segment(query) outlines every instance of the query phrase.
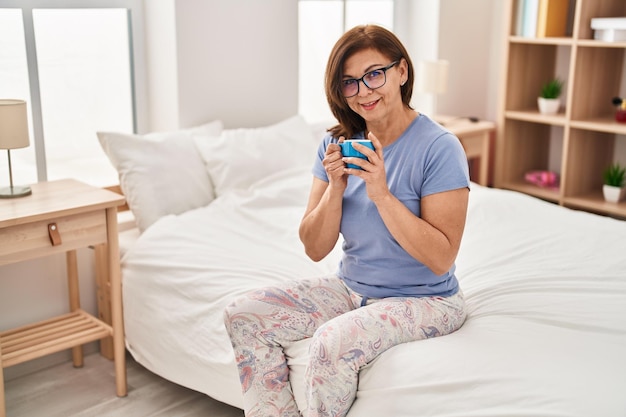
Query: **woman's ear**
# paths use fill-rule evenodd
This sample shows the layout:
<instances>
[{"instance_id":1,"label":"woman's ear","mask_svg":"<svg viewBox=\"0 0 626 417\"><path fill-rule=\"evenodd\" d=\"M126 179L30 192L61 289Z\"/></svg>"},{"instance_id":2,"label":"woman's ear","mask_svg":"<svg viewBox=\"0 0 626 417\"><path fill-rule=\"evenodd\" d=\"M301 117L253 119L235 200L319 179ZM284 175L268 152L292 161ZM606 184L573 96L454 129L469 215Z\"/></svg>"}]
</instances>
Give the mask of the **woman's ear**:
<instances>
[{"instance_id":1,"label":"woman's ear","mask_svg":"<svg viewBox=\"0 0 626 417\"><path fill-rule=\"evenodd\" d=\"M408 64L405 58L401 58L399 63L398 65L399 75L400 73L401 86L402 86L407 82L408 78Z\"/></svg>"}]
</instances>

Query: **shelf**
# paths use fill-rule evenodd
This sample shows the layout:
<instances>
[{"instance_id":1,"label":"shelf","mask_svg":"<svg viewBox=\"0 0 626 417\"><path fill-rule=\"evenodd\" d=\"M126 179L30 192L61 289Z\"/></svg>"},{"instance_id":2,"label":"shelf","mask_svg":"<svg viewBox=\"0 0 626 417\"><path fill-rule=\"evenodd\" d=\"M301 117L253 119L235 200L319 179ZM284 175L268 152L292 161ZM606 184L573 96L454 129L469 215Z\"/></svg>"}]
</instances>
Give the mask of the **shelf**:
<instances>
[{"instance_id":1,"label":"shelf","mask_svg":"<svg viewBox=\"0 0 626 417\"><path fill-rule=\"evenodd\" d=\"M563 205L572 208L581 209L599 214L615 216L621 219L626 219L626 202L612 203L605 201L601 191L597 191L585 195L573 197L568 197L563 199ZM559 191L543 188L522 182L512 182L503 184L502 188L524 193L553 203L560 203Z\"/></svg>"},{"instance_id":2,"label":"shelf","mask_svg":"<svg viewBox=\"0 0 626 417\"><path fill-rule=\"evenodd\" d=\"M527 44L552 45L572 45L575 41L570 37L551 37L539 38L516 36L510 36L508 40L512 43Z\"/></svg>"},{"instance_id":3,"label":"shelf","mask_svg":"<svg viewBox=\"0 0 626 417\"><path fill-rule=\"evenodd\" d=\"M1 362L3 368L15 365L29 360L111 336L113 332L111 327L82 310L78 310L74 312L37 323L6 331L0 333L0 342Z\"/></svg>"},{"instance_id":4,"label":"shelf","mask_svg":"<svg viewBox=\"0 0 626 417\"><path fill-rule=\"evenodd\" d=\"M521 0L507 0L505 10L505 20L509 24L504 29L505 45L501 87L503 92L499 110L501 124L498 128L495 186L516 191L569 207L626 219L626 202L617 204L605 202L601 192L603 170L614 161L623 162L621 141L626 132L626 123L616 123L611 99L615 96L624 96L626 41L610 42L593 39L594 34L589 22L595 17L620 17L626 15L626 3L622 0L576 0L574 9L568 11L573 13L572 36L541 38L511 36L518 22L516 14ZM561 111L555 115L545 115L538 112L536 96L545 82L555 77L563 78L566 82ZM523 177L532 170L551 170L560 174L560 190L545 189L525 182Z\"/></svg>"},{"instance_id":5,"label":"shelf","mask_svg":"<svg viewBox=\"0 0 626 417\"><path fill-rule=\"evenodd\" d=\"M561 126L565 126L566 122L566 118L564 113L562 111L555 115L547 115L539 113L538 110L509 110L505 112L505 117L509 119L516 120L553 125Z\"/></svg>"},{"instance_id":6,"label":"shelf","mask_svg":"<svg viewBox=\"0 0 626 417\"><path fill-rule=\"evenodd\" d=\"M602 132L609 133L613 133L617 134L626 135L626 123L620 123L616 122L613 116L602 117L592 118L584 120L572 120L569 125L573 128Z\"/></svg>"},{"instance_id":7,"label":"shelf","mask_svg":"<svg viewBox=\"0 0 626 417\"><path fill-rule=\"evenodd\" d=\"M611 42L595 40L590 40L586 39L584 40L579 40L576 42L578 46L586 47L605 48L626 48L626 42Z\"/></svg>"},{"instance_id":8,"label":"shelf","mask_svg":"<svg viewBox=\"0 0 626 417\"><path fill-rule=\"evenodd\" d=\"M593 212L615 216L626 220L626 202L613 203L605 201L600 190L583 196L569 197L564 199L564 205L573 208L578 208Z\"/></svg>"},{"instance_id":9,"label":"shelf","mask_svg":"<svg viewBox=\"0 0 626 417\"><path fill-rule=\"evenodd\" d=\"M546 188L542 188L534 185L523 182L510 182L502 185L501 189L502 188L520 192L540 198L551 202L558 203L559 201L559 190L555 190Z\"/></svg>"}]
</instances>

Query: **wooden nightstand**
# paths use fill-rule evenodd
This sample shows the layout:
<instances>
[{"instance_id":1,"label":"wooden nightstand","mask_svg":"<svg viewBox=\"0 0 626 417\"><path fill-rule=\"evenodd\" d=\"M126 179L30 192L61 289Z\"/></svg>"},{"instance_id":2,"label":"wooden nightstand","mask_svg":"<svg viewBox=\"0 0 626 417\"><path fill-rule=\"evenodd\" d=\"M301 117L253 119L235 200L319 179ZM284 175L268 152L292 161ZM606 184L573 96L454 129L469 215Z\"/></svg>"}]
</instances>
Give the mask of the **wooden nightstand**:
<instances>
[{"instance_id":1,"label":"wooden nightstand","mask_svg":"<svg viewBox=\"0 0 626 417\"><path fill-rule=\"evenodd\" d=\"M480 167L477 182L482 185L487 186L489 182L489 177L491 145L491 137L495 131L495 123L489 121L481 120L473 122L467 118L461 118L449 116L438 115L433 118L435 120L459 138L465 150L468 159L471 160L476 158L480 158Z\"/></svg>"},{"instance_id":2,"label":"wooden nightstand","mask_svg":"<svg viewBox=\"0 0 626 417\"><path fill-rule=\"evenodd\" d=\"M112 353L115 366L117 396L127 395L120 266L117 227L117 206L124 204L124 198L118 194L72 180L60 180L31 185L32 195L20 198L0 200L0 265L8 264L57 253L66 253L70 305L68 314L18 328L0 332L0 417L5 417L4 383L1 369L46 355L71 348L74 366L83 366L82 344L98 340L113 338ZM96 250L96 265L98 269L98 304L105 312L103 320L89 314L80 308L76 249L93 246ZM110 324L104 321L110 313ZM106 306L101 304L101 300L106 300Z\"/></svg>"}]
</instances>

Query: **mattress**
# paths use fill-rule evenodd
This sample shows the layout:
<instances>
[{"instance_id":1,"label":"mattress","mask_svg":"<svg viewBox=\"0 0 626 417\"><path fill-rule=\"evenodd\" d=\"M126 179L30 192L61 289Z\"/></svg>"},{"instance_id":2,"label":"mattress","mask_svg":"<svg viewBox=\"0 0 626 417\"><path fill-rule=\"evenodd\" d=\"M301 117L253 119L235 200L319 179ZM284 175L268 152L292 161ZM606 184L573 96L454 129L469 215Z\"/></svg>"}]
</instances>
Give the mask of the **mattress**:
<instances>
[{"instance_id":1,"label":"mattress","mask_svg":"<svg viewBox=\"0 0 626 417\"><path fill-rule=\"evenodd\" d=\"M361 371L356 400L348 417L381 415L396 416L622 416L626 415L626 255L626 222L568 209L518 193L472 185L466 229L457 261L457 275L467 300L468 317L462 328L451 335L399 345L383 353ZM239 381L230 343L223 325L223 308L234 298L252 289L288 280L324 275L335 270L340 254L340 246L318 264L308 259L298 238L298 226L305 208L312 177L308 169L292 169L276 173L244 190L229 190L207 206L157 220L127 249L122 260L124 314L127 349L140 364L165 378L239 408L242 404ZM299 406L304 409L302 384L308 344L307 339L286 348L294 393Z\"/></svg>"}]
</instances>

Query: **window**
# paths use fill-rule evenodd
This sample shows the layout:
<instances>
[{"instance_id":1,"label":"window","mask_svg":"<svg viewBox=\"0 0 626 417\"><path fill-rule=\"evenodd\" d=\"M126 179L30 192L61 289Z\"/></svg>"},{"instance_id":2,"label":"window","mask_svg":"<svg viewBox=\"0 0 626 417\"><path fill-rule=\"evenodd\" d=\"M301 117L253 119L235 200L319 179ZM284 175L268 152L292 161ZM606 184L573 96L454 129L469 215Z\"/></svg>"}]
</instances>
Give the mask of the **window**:
<instances>
[{"instance_id":1,"label":"window","mask_svg":"<svg viewBox=\"0 0 626 417\"><path fill-rule=\"evenodd\" d=\"M376 23L393 31L393 12L394 4L393 0L299 0L299 113L311 123L331 121L333 117L328 107L324 91L324 75L327 59L334 44L341 35L348 29L359 24Z\"/></svg>"},{"instance_id":2,"label":"window","mask_svg":"<svg viewBox=\"0 0 626 417\"><path fill-rule=\"evenodd\" d=\"M30 136L31 147L12 151L14 183L21 184L72 177L97 186L116 184L119 178L99 145L96 134L97 130L111 130L130 133L136 131L137 120L134 75L138 70L135 57L141 49L141 45L132 43L133 37L132 29L141 17L141 0L92 0L86 6L84 1L68 0L53 2L41 0L0 0L0 97L23 99L28 103L31 125ZM0 182L8 181L6 158L0 158Z\"/></svg>"}]
</instances>

